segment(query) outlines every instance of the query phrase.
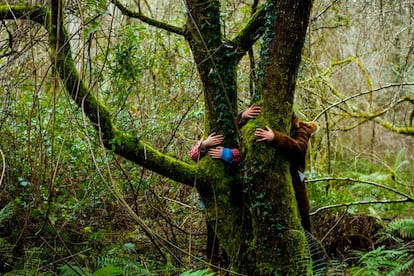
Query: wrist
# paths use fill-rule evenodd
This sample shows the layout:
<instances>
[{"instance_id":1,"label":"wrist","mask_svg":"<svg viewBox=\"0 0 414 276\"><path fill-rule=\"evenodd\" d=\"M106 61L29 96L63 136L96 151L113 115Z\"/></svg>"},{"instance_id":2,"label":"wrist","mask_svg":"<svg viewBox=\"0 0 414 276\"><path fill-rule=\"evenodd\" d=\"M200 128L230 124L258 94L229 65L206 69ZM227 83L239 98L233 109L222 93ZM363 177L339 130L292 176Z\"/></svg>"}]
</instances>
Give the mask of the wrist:
<instances>
[{"instance_id":1,"label":"wrist","mask_svg":"<svg viewBox=\"0 0 414 276\"><path fill-rule=\"evenodd\" d=\"M228 148L223 147L221 157L224 161L231 164L232 163L233 155L232 151Z\"/></svg>"}]
</instances>

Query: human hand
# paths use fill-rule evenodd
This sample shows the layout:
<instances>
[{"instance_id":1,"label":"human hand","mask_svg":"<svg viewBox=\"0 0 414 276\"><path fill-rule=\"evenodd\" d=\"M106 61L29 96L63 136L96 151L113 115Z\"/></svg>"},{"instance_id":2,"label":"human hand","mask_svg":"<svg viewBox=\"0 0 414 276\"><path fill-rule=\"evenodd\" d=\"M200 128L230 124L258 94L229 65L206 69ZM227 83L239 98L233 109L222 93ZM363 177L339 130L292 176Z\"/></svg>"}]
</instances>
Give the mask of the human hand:
<instances>
[{"instance_id":1,"label":"human hand","mask_svg":"<svg viewBox=\"0 0 414 276\"><path fill-rule=\"evenodd\" d=\"M201 143L201 147L205 149L205 148L212 147L218 145L222 143L224 139L224 136L222 135L216 135L216 133L213 133L209 135L206 140L205 140Z\"/></svg>"},{"instance_id":2,"label":"human hand","mask_svg":"<svg viewBox=\"0 0 414 276\"><path fill-rule=\"evenodd\" d=\"M232 164L233 160L233 153L231 149L219 146L219 147L212 148L209 150L209 154L211 158L218 159L222 159L227 163Z\"/></svg>"},{"instance_id":3,"label":"human hand","mask_svg":"<svg viewBox=\"0 0 414 276\"><path fill-rule=\"evenodd\" d=\"M247 121L249 119L251 119L258 116L260 114L261 110L260 106L253 105L248 108L248 109L243 112L241 116L242 120Z\"/></svg>"},{"instance_id":4,"label":"human hand","mask_svg":"<svg viewBox=\"0 0 414 276\"><path fill-rule=\"evenodd\" d=\"M209 149L208 154L209 152L210 157L216 159L220 159L222 155L223 149L222 145L217 147Z\"/></svg>"},{"instance_id":5,"label":"human hand","mask_svg":"<svg viewBox=\"0 0 414 276\"><path fill-rule=\"evenodd\" d=\"M270 142L274 140L274 133L270 127L266 126L266 129L258 128L257 128L255 132L255 136L259 137L259 139L257 139L257 142L265 141Z\"/></svg>"}]
</instances>

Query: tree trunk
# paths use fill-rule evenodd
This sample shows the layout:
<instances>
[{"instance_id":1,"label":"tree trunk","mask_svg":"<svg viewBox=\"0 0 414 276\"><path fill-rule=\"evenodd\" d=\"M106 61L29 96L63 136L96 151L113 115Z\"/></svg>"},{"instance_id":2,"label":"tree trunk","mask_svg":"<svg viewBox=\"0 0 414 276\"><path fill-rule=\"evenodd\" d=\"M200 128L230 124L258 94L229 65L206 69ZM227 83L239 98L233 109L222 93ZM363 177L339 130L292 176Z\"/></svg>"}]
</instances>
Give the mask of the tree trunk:
<instances>
[{"instance_id":1,"label":"tree trunk","mask_svg":"<svg viewBox=\"0 0 414 276\"><path fill-rule=\"evenodd\" d=\"M242 129L242 139L239 144L242 148L243 164L237 169L205 157L199 164L213 176L209 194L201 192L208 211L208 222L216 230L219 240L229 256L234 270L249 275L259 275L280 274L299 275L308 274L309 268L306 240L300 222L290 174L288 161L268 145L255 142L254 132L257 127L268 126L289 133L296 77L301 59L301 51L304 41L312 1L277 1L267 7L267 21L272 23L267 27L261 54L262 62L261 72L263 77L260 89L262 99L258 103L262 108L262 115L257 119L250 121ZM217 44L191 43L197 40L193 37L190 41L195 56L205 89L206 110L205 135L214 132L225 134L227 147L233 147L239 139L235 122L236 111L236 86L235 75L236 65L229 50L231 46L218 39L209 39ZM219 30L215 29L211 20L209 25L200 23L201 33L206 34L210 33L219 34ZM206 46L214 51L200 53ZM209 6L216 1L202 2ZM204 18L199 14L193 18Z\"/></svg>"},{"instance_id":2,"label":"tree trunk","mask_svg":"<svg viewBox=\"0 0 414 276\"><path fill-rule=\"evenodd\" d=\"M263 78L260 89L261 99L258 104L262 107L262 113L259 119L250 122L242 129L243 141L242 145L244 160L244 166L246 182L246 202L250 212L252 224L252 239L247 252L250 256L246 257L248 265L258 264L253 271L248 267L242 271L247 273L260 274L305 275L309 272L307 248L305 237L300 222L287 159L281 155L268 144L255 142L254 132L257 127L263 127L267 125L274 129L289 133L296 79L301 57L301 52L305 38L312 1L297 1L278 1L273 5L269 6L268 16L274 19L265 35L261 53L262 60L261 67Z\"/></svg>"}]
</instances>

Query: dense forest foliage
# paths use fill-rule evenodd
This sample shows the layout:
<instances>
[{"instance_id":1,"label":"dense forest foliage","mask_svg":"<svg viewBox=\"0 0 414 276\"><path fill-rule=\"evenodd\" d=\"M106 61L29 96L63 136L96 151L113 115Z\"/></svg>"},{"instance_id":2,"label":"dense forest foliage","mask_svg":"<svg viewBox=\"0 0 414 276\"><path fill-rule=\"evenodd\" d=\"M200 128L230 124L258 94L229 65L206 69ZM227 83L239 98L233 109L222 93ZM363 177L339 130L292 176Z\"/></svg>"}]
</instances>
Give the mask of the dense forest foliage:
<instances>
[{"instance_id":1,"label":"dense forest foliage","mask_svg":"<svg viewBox=\"0 0 414 276\"><path fill-rule=\"evenodd\" d=\"M0 274L9 275L181 275L237 274L223 267L210 267L205 254L206 233L205 209L201 208L196 188L179 184L132 162L106 149L94 126L66 92L51 62L48 34L43 27L24 20L2 20L0 28L0 169ZM320 130L312 139L308 151L307 186L311 202L313 234L306 237L311 255L320 257L328 275L408 275L414 272L413 244L414 230L413 204L414 132L414 8L410 0L351 1L314 0L296 87L294 110L305 120L319 122ZM151 141L151 145L164 153L191 164L188 152L203 134L205 108L200 79L190 48L182 37L151 25L146 18L137 19L122 12L119 6L105 1L65 1L64 16L67 24L76 67L91 92L100 89L96 97L110 109L111 118L120 130L128 131L138 140ZM247 109L256 90L261 46L265 41L259 40L239 64L237 75L239 110ZM160 22L181 26L185 20L186 8L185 1L174 0L160 1L125 1L128 7ZM225 37L234 37L260 1L222 1L221 20ZM47 7L50 1L29 1ZM7 10L8 1L0 1L0 6Z\"/></svg>"}]
</instances>

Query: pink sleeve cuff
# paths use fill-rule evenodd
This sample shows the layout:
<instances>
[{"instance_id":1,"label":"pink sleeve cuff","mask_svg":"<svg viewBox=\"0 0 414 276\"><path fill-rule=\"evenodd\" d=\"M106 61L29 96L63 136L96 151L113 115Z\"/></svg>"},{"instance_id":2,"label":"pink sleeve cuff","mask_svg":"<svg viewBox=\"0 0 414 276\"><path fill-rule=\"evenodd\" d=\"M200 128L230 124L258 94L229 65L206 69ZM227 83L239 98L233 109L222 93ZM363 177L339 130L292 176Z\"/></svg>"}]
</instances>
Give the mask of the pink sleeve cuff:
<instances>
[{"instance_id":1,"label":"pink sleeve cuff","mask_svg":"<svg viewBox=\"0 0 414 276\"><path fill-rule=\"evenodd\" d=\"M189 156L193 161L197 162L202 156L200 156L200 146L202 142L202 140L199 140L193 147L189 152Z\"/></svg>"},{"instance_id":2,"label":"pink sleeve cuff","mask_svg":"<svg viewBox=\"0 0 414 276\"><path fill-rule=\"evenodd\" d=\"M235 148L231 149L233 157L232 162L234 164L240 163L241 159L241 154L239 149Z\"/></svg>"}]
</instances>

